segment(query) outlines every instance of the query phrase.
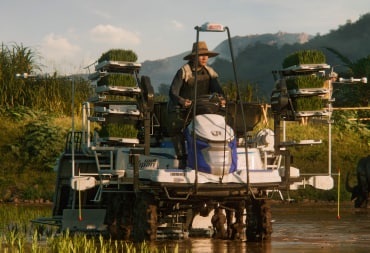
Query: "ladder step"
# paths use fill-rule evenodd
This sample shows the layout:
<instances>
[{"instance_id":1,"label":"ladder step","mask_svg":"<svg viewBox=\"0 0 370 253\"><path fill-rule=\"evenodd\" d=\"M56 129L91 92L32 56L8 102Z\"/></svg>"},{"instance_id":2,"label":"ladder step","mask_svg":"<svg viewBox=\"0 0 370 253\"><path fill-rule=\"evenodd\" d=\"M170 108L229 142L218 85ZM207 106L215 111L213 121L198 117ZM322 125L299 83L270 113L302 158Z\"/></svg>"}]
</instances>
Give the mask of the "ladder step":
<instances>
[{"instance_id":1,"label":"ladder step","mask_svg":"<svg viewBox=\"0 0 370 253\"><path fill-rule=\"evenodd\" d=\"M109 164L100 164L98 165L102 168L109 168L112 166Z\"/></svg>"},{"instance_id":2,"label":"ladder step","mask_svg":"<svg viewBox=\"0 0 370 253\"><path fill-rule=\"evenodd\" d=\"M103 117L88 117L88 121L89 120L93 122L105 122L105 118Z\"/></svg>"},{"instance_id":3,"label":"ladder step","mask_svg":"<svg viewBox=\"0 0 370 253\"><path fill-rule=\"evenodd\" d=\"M101 170L99 173L100 175L113 176L123 177L125 173L125 171L123 170Z\"/></svg>"},{"instance_id":4,"label":"ladder step","mask_svg":"<svg viewBox=\"0 0 370 253\"><path fill-rule=\"evenodd\" d=\"M136 105L110 105L109 108L101 106L95 106L94 108L94 112L105 113L111 114L128 115L140 116L140 111L138 110Z\"/></svg>"},{"instance_id":5,"label":"ladder step","mask_svg":"<svg viewBox=\"0 0 370 253\"><path fill-rule=\"evenodd\" d=\"M142 66L140 63L123 61L108 61L107 60L100 62L95 66L95 70L98 71L106 71L122 73L135 73L135 72L140 70Z\"/></svg>"},{"instance_id":6,"label":"ladder step","mask_svg":"<svg viewBox=\"0 0 370 253\"><path fill-rule=\"evenodd\" d=\"M139 87L135 87L127 86L129 87L123 86L112 86L102 85L104 86L99 86L95 88L96 93L108 93L120 95L136 95L140 94L141 90Z\"/></svg>"},{"instance_id":7,"label":"ladder step","mask_svg":"<svg viewBox=\"0 0 370 253\"><path fill-rule=\"evenodd\" d=\"M113 151L117 149L116 147L100 146L93 146L92 145L91 150L95 151L98 155L102 154L99 152L106 151ZM100 138L99 141L101 141Z\"/></svg>"},{"instance_id":8,"label":"ladder step","mask_svg":"<svg viewBox=\"0 0 370 253\"><path fill-rule=\"evenodd\" d=\"M102 77L103 77L109 73L106 71L97 71L99 72L95 72L89 75L88 74L88 79L92 81L100 79Z\"/></svg>"},{"instance_id":9,"label":"ladder step","mask_svg":"<svg viewBox=\"0 0 370 253\"><path fill-rule=\"evenodd\" d=\"M139 139L135 138L131 138L115 137L108 137L104 138L100 138L99 141L102 142L117 142L125 144L138 144L140 143ZM96 150L98 150L97 148Z\"/></svg>"},{"instance_id":10,"label":"ladder step","mask_svg":"<svg viewBox=\"0 0 370 253\"><path fill-rule=\"evenodd\" d=\"M106 96L94 96L96 97L92 97L88 99L88 102L100 102L105 100L106 98Z\"/></svg>"}]
</instances>

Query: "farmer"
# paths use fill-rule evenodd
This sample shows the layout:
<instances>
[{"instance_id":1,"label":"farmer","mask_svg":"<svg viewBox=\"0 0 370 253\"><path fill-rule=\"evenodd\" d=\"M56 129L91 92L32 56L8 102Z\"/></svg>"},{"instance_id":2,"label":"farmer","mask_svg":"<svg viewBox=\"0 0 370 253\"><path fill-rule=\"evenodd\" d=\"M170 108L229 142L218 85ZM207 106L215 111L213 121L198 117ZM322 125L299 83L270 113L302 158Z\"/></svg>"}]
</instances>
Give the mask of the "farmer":
<instances>
[{"instance_id":1,"label":"farmer","mask_svg":"<svg viewBox=\"0 0 370 253\"><path fill-rule=\"evenodd\" d=\"M226 101L224 98L224 94L218 81L218 75L213 68L207 65L209 57L216 57L219 53L209 51L205 42L201 41L193 44L192 52L184 57L183 59L188 61L183 67L178 70L172 82L169 92L168 115L169 131L173 141L177 157L179 161L179 168L185 168L187 157L185 146L183 131L186 126L189 122L190 110L194 102L195 82L195 71L197 71L197 97L213 94L217 94L221 96L220 103L221 106L225 105ZM196 70L196 55L197 45L198 47L198 55L197 68Z\"/></svg>"}]
</instances>

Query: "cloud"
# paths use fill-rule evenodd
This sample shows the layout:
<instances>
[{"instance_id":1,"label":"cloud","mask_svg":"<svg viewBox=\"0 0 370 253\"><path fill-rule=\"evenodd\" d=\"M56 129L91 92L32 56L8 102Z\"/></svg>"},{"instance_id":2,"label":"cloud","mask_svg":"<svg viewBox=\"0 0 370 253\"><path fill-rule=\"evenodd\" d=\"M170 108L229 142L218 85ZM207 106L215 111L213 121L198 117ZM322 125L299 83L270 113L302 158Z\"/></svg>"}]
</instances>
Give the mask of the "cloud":
<instances>
[{"instance_id":1,"label":"cloud","mask_svg":"<svg viewBox=\"0 0 370 253\"><path fill-rule=\"evenodd\" d=\"M108 20L112 18L112 16L107 12L106 12L99 10L92 10L92 14L101 18Z\"/></svg>"},{"instance_id":2,"label":"cloud","mask_svg":"<svg viewBox=\"0 0 370 253\"><path fill-rule=\"evenodd\" d=\"M42 66L42 72L49 73L56 71L60 73L75 73L77 68L76 63L76 56L78 57L81 53L81 48L77 45L75 45L69 41L69 39L65 37L54 33L51 33L44 36L40 44L40 52L43 58L39 60Z\"/></svg>"},{"instance_id":3,"label":"cloud","mask_svg":"<svg viewBox=\"0 0 370 253\"><path fill-rule=\"evenodd\" d=\"M171 23L176 30L181 30L184 26L181 22L174 20L172 20Z\"/></svg>"},{"instance_id":4,"label":"cloud","mask_svg":"<svg viewBox=\"0 0 370 253\"><path fill-rule=\"evenodd\" d=\"M132 45L137 45L141 43L140 37L135 33L124 29L119 27L117 27L110 25L98 25L93 28L90 31L91 40L97 43L101 43L113 46Z\"/></svg>"},{"instance_id":5,"label":"cloud","mask_svg":"<svg viewBox=\"0 0 370 253\"><path fill-rule=\"evenodd\" d=\"M73 56L80 51L80 47L71 43L70 43L68 39L62 36L54 34L55 33L50 33L43 38L41 44L41 50L46 57L51 58L60 58L64 57Z\"/></svg>"}]
</instances>

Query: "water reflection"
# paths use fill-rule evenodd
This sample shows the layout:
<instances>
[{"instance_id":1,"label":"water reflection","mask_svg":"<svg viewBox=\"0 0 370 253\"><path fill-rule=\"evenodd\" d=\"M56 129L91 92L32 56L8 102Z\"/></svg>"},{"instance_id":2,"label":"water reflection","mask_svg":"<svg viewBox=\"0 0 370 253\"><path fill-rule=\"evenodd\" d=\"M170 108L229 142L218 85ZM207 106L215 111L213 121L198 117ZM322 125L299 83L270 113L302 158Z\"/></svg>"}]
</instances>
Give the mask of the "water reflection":
<instances>
[{"instance_id":1,"label":"water reflection","mask_svg":"<svg viewBox=\"0 0 370 253\"><path fill-rule=\"evenodd\" d=\"M328 204L286 204L280 203L272 206L273 231L272 235L271 242L259 243L255 243L243 241L220 240L216 240L209 238L191 238L184 240L160 240L150 243L150 247L159 249L152 252L185 253L237 253L241 252L252 253L294 253L298 252L311 253L327 253L331 252L342 253L370 253L370 209L354 209L352 203L348 203L341 205L340 214L341 218L337 220L337 207L336 203ZM26 212L35 208L28 206L22 206L15 209L17 213L21 210ZM0 239L0 252L5 252L2 245ZM141 252L139 243L137 252ZM41 244L46 245L46 241L42 241ZM0 210L4 209L5 206L0 206ZM26 245L27 249L32 246ZM37 211L41 208L37 206ZM41 207L47 209L51 207ZM113 248L111 252L115 252Z\"/></svg>"},{"instance_id":2,"label":"water reflection","mask_svg":"<svg viewBox=\"0 0 370 253\"><path fill-rule=\"evenodd\" d=\"M335 204L324 205L294 204L274 206L272 210L273 224L273 232L271 242L258 243L254 243L242 241L216 240L209 238L190 238L186 240L166 241L160 241L156 242L157 246L161 245L165 245L169 252L177 252L173 250L178 246L178 252L207 253L237 253L241 252L254 253L298 252L313 253L322 253L335 252L339 253L356 252L370 252L370 210L362 210L354 209L351 203L341 206L340 215L342 219L337 219L337 209Z\"/></svg>"},{"instance_id":3,"label":"water reflection","mask_svg":"<svg viewBox=\"0 0 370 253\"><path fill-rule=\"evenodd\" d=\"M178 252L205 253L210 253L208 252L217 253L239 253L243 252L262 253L271 253L271 243L253 243L242 241L221 240L217 240L208 238L191 238L186 240L172 241L162 242L159 244L165 245L169 252L177 247L178 247Z\"/></svg>"}]
</instances>

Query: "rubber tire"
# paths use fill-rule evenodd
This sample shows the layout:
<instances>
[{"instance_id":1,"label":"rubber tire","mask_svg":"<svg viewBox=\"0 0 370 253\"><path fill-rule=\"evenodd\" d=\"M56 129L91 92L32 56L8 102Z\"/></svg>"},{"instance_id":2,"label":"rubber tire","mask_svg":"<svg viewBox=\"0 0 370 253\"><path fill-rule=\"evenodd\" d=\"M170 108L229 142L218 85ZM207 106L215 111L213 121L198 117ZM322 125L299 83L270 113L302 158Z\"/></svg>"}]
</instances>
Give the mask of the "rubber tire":
<instances>
[{"instance_id":1,"label":"rubber tire","mask_svg":"<svg viewBox=\"0 0 370 253\"><path fill-rule=\"evenodd\" d=\"M136 194L134 206L133 221L133 241L136 242L151 241L155 241L157 237L157 205L153 195L144 192L140 192Z\"/></svg>"},{"instance_id":2,"label":"rubber tire","mask_svg":"<svg viewBox=\"0 0 370 253\"><path fill-rule=\"evenodd\" d=\"M108 226L109 230L109 234L112 239L119 240L129 240L131 235L132 225L133 206L130 204L133 203L133 194L128 194L122 193L116 194L107 194L107 206L106 222Z\"/></svg>"},{"instance_id":3,"label":"rubber tire","mask_svg":"<svg viewBox=\"0 0 370 253\"><path fill-rule=\"evenodd\" d=\"M252 242L270 241L272 232L271 212L270 201L269 199L255 199L251 196L250 202L247 207L247 215L246 226L247 224L246 233L247 241Z\"/></svg>"}]
</instances>

